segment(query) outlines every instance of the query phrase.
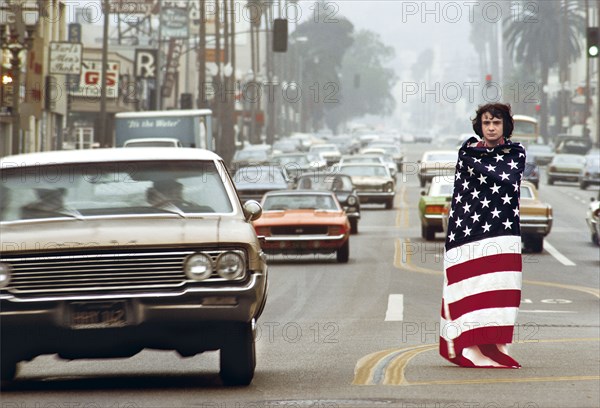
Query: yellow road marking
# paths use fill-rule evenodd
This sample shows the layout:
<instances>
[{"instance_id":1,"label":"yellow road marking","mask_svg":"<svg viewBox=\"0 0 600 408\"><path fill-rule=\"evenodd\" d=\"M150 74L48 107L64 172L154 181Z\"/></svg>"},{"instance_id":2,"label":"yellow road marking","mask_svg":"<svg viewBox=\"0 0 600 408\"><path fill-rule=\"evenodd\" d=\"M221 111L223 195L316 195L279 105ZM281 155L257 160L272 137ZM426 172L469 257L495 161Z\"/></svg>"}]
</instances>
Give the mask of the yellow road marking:
<instances>
[{"instance_id":1,"label":"yellow road marking","mask_svg":"<svg viewBox=\"0 0 600 408\"><path fill-rule=\"evenodd\" d=\"M410 381L406 380L405 371L410 361L419 354L439 348L436 343L399 349L391 349L373 353L361 358L357 363L353 385L398 385L402 386L415 385L473 384L494 383L527 382L583 381L599 380L600 376L529 377L519 378L474 379L454 380ZM564 338L559 339L527 340L519 343L557 343L580 342L599 342L600 338Z\"/></svg>"},{"instance_id":2,"label":"yellow road marking","mask_svg":"<svg viewBox=\"0 0 600 408\"><path fill-rule=\"evenodd\" d=\"M406 186L402 184L400 191L398 196L397 194L397 201L399 202L399 206L398 210L396 214L396 218L395 225L398 227L402 227L409 228L408 205L406 201Z\"/></svg>"}]
</instances>

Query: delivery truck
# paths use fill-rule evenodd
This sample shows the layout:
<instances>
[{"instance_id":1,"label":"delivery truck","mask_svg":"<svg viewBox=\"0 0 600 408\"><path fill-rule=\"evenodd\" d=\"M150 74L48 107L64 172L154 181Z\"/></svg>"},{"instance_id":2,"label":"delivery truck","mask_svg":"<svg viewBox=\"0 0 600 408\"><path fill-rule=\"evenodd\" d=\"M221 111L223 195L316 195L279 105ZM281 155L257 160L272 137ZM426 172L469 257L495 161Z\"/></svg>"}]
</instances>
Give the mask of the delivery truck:
<instances>
[{"instance_id":1,"label":"delivery truck","mask_svg":"<svg viewBox=\"0 0 600 408\"><path fill-rule=\"evenodd\" d=\"M120 112L115 115L115 139L116 147L122 147L126 144L133 145L137 139L163 139L167 138L179 140L181 147L187 147L200 148L215 151L215 143L212 130L212 111L208 109L191 109L185 110L144 111L140 112Z\"/></svg>"}]
</instances>

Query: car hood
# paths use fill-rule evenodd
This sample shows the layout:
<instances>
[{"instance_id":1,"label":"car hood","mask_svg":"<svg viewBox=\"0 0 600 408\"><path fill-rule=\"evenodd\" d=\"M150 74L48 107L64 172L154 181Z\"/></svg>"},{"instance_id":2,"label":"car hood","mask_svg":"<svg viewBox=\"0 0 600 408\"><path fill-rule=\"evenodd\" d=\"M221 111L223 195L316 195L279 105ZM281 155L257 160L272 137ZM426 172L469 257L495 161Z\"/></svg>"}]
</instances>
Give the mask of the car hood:
<instances>
[{"instance_id":1,"label":"car hood","mask_svg":"<svg viewBox=\"0 0 600 408\"><path fill-rule=\"evenodd\" d=\"M352 181L355 186L376 185L380 185L394 181L390 178L387 178L378 176L352 176Z\"/></svg>"},{"instance_id":2,"label":"car hood","mask_svg":"<svg viewBox=\"0 0 600 408\"><path fill-rule=\"evenodd\" d=\"M456 160L452 160L454 161L423 161L421 164L421 168L424 169L436 169L450 171L454 171L456 166Z\"/></svg>"},{"instance_id":3,"label":"car hood","mask_svg":"<svg viewBox=\"0 0 600 408\"><path fill-rule=\"evenodd\" d=\"M266 191L282 189L287 189L287 184L272 183L264 182L239 182L235 184L237 191L260 190L264 190Z\"/></svg>"},{"instance_id":4,"label":"car hood","mask_svg":"<svg viewBox=\"0 0 600 408\"><path fill-rule=\"evenodd\" d=\"M344 212L338 211L332 212L306 209L308 210L295 210L264 212L259 220L254 221L254 226L300 225L320 225L343 224L347 221L347 217Z\"/></svg>"},{"instance_id":5,"label":"car hood","mask_svg":"<svg viewBox=\"0 0 600 408\"><path fill-rule=\"evenodd\" d=\"M3 225L0 234L0 243L3 253L34 250L46 248L50 250L62 248L68 249L137 247L160 246L175 247L201 243L255 242L256 238L250 224L242 219L234 219L222 217L206 218L198 218L144 217L142 218L95 219L79 220L74 219L64 220L56 220L22 224Z\"/></svg>"}]
</instances>

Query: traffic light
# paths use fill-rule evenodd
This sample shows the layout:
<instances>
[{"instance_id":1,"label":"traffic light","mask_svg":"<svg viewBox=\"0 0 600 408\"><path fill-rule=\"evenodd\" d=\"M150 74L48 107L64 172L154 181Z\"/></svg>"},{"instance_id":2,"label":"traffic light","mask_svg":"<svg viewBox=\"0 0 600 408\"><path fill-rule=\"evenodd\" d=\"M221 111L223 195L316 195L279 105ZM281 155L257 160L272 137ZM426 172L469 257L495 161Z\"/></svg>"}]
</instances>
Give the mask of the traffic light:
<instances>
[{"instance_id":1,"label":"traffic light","mask_svg":"<svg viewBox=\"0 0 600 408\"><path fill-rule=\"evenodd\" d=\"M599 41L600 33L598 27L587 27L587 56L590 58L597 58L599 53L600 39Z\"/></svg>"},{"instance_id":2,"label":"traffic light","mask_svg":"<svg viewBox=\"0 0 600 408\"><path fill-rule=\"evenodd\" d=\"M287 19L277 18L279 19L274 19L273 32L273 42L272 44L274 52L287 52L288 36L288 24Z\"/></svg>"}]
</instances>

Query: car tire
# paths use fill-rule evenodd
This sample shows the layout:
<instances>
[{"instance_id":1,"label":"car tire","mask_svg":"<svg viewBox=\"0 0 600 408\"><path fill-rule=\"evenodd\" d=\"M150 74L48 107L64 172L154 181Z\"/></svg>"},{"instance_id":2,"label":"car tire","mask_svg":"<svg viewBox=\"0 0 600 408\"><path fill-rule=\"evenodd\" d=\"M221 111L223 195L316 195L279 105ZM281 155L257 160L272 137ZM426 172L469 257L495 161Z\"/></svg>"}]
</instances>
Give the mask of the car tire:
<instances>
[{"instance_id":1,"label":"car tire","mask_svg":"<svg viewBox=\"0 0 600 408\"><path fill-rule=\"evenodd\" d=\"M348 240L337 250L336 255L337 262L342 263L347 263L349 260L349 240Z\"/></svg>"},{"instance_id":2,"label":"car tire","mask_svg":"<svg viewBox=\"0 0 600 408\"><path fill-rule=\"evenodd\" d=\"M554 183L554 179L549 177L548 176L547 183L549 185L553 185Z\"/></svg>"},{"instance_id":3,"label":"car tire","mask_svg":"<svg viewBox=\"0 0 600 408\"><path fill-rule=\"evenodd\" d=\"M526 245L532 253L541 253L543 250L544 241L544 237L542 236L530 236L526 241Z\"/></svg>"},{"instance_id":4,"label":"car tire","mask_svg":"<svg viewBox=\"0 0 600 408\"><path fill-rule=\"evenodd\" d=\"M224 384L230 386L245 386L250 384L254 375L256 363L255 341L252 323L240 323L232 327L229 338L220 350L220 376Z\"/></svg>"},{"instance_id":5,"label":"car tire","mask_svg":"<svg viewBox=\"0 0 600 408\"><path fill-rule=\"evenodd\" d=\"M421 234L422 238L428 241L431 241L435 239L435 230L431 228L429 228L423 225L421 225Z\"/></svg>"},{"instance_id":6,"label":"car tire","mask_svg":"<svg viewBox=\"0 0 600 408\"><path fill-rule=\"evenodd\" d=\"M594 244L599 245L600 243L600 239L596 233L592 233L591 235L591 239Z\"/></svg>"},{"instance_id":7,"label":"car tire","mask_svg":"<svg viewBox=\"0 0 600 408\"><path fill-rule=\"evenodd\" d=\"M5 355L2 355L0 363L0 373L1 387L3 388L11 383L15 378L17 374L18 362L10 358Z\"/></svg>"},{"instance_id":8,"label":"car tire","mask_svg":"<svg viewBox=\"0 0 600 408\"><path fill-rule=\"evenodd\" d=\"M420 183L420 187L423 188L424 188L426 184L426 180L423 178L419 178Z\"/></svg>"},{"instance_id":9,"label":"car tire","mask_svg":"<svg viewBox=\"0 0 600 408\"><path fill-rule=\"evenodd\" d=\"M357 234L358 232L358 219L351 219L350 221L349 219L350 225L350 230L351 234Z\"/></svg>"},{"instance_id":10,"label":"car tire","mask_svg":"<svg viewBox=\"0 0 600 408\"><path fill-rule=\"evenodd\" d=\"M578 184L580 184L580 189L585 190L587 189L588 185L589 184L583 181L582 181Z\"/></svg>"},{"instance_id":11,"label":"car tire","mask_svg":"<svg viewBox=\"0 0 600 408\"><path fill-rule=\"evenodd\" d=\"M394 200L392 197L391 199L387 200L385 204L385 209L391 209L393 208Z\"/></svg>"}]
</instances>

